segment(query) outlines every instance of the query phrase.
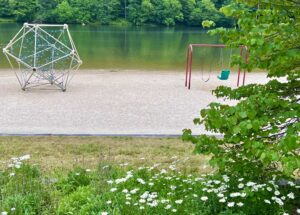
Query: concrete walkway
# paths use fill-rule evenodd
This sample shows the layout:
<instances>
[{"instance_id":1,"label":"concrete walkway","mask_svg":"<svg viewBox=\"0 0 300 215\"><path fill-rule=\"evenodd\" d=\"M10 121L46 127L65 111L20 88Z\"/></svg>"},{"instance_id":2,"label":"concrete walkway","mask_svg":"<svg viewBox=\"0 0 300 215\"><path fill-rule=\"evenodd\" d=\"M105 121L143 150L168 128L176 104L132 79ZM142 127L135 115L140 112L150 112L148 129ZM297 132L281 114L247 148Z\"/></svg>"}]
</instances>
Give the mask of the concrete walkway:
<instances>
[{"instance_id":1,"label":"concrete walkway","mask_svg":"<svg viewBox=\"0 0 300 215\"><path fill-rule=\"evenodd\" d=\"M112 72L105 70L86 70L77 72L65 93L55 90L32 89L27 91L22 91L12 71L0 70L0 134L29 134L104 135L180 135L183 128L190 128L197 133L205 132L203 127L195 127L192 120L199 115L199 110L217 99L210 92L217 86L223 84L230 86L236 86L236 75L232 74L229 81L219 81L214 73L209 82L202 82L200 73L193 73L192 90L187 90L184 86L185 72L129 71ZM261 73L248 74L247 83L266 82L265 74Z\"/></svg>"}]
</instances>

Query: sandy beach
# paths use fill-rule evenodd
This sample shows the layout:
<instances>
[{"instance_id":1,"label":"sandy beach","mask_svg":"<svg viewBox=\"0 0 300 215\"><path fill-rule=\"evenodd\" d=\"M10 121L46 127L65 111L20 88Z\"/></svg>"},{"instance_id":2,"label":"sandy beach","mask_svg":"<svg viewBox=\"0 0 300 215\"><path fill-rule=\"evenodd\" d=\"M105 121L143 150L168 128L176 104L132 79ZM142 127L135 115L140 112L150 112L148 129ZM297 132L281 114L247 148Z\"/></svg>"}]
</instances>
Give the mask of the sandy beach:
<instances>
[{"instance_id":1,"label":"sandy beach","mask_svg":"<svg viewBox=\"0 0 300 215\"><path fill-rule=\"evenodd\" d=\"M22 91L13 72L9 70L0 70L0 135L30 135L34 134L71 135L181 135L184 128L191 128L195 134L205 132L204 127L196 127L193 123L193 119L199 115L199 110L207 106L210 102L217 101L210 91L221 85L236 87L237 74L232 74L228 81L221 81L217 79L217 74L211 74L209 82L203 82L201 73L193 72L191 91L184 87L185 72L155 71L134 71L126 70L120 71L98 70L79 70L74 76L65 93L58 90L47 90L39 88ZM267 81L265 73L251 73L247 74L246 83L263 83ZM204 74L203 79L207 78L210 74Z\"/></svg>"}]
</instances>

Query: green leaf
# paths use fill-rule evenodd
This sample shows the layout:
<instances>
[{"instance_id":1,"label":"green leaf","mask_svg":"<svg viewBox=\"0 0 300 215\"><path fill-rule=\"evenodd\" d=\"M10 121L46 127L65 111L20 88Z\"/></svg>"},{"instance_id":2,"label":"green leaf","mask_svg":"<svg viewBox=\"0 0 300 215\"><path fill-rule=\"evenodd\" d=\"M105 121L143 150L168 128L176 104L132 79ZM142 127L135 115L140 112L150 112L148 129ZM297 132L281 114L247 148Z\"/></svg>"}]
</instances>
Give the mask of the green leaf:
<instances>
[{"instance_id":1,"label":"green leaf","mask_svg":"<svg viewBox=\"0 0 300 215\"><path fill-rule=\"evenodd\" d=\"M235 134L239 134L241 130L242 129L238 126L235 126L233 129L233 133Z\"/></svg>"},{"instance_id":2,"label":"green leaf","mask_svg":"<svg viewBox=\"0 0 300 215\"><path fill-rule=\"evenodd\" d=\"M247 118L247 112L241 111L243 112L239 112L239 116L242 118Z\"/></svg>"}]
</instances>

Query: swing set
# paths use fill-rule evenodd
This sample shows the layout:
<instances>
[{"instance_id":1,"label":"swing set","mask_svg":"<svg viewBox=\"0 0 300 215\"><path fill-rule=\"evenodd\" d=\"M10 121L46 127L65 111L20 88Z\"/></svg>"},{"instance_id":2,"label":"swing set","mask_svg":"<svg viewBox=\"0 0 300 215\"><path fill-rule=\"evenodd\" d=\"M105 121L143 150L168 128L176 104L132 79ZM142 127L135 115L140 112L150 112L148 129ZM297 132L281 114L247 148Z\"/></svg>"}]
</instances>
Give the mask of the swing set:
<instances>
[{"instance_id":1,"label":"swing set","mask_svg":"<svg viewBox=\"0 0 300 215\"><path fill-rule=\"evenodd\" d=\"M230 51L230 55L229 64L227 68L224 68L224 62L223 49L227 47L226 45L222 44L191 44L188 46L187 57L186 66L186 70L185 87L191 88L191 77L192 73L193 57L193 49L194 47L215 48L219 48L220 50L220 61L221 69L220 74L216 77L220 80L224 81L228 80L231 72L230 67L231 58L232 54L232 48ZM242 59L245 51L245 61L247 64L248 58L248 54L247 47L245 46L240 46L240 55ZM212 71L212 64L211 62L210 67L209 75L207 79L204 79L204 72L202 68L202 79L204 82L208 82L210 80ZM240 80L242 71L240 67L238 67L238 72L237 85L239 88L240 84ZM244 69L243 74L243 80L242 85L245 85L246 72Z\"/></svg>"}]
</instances>

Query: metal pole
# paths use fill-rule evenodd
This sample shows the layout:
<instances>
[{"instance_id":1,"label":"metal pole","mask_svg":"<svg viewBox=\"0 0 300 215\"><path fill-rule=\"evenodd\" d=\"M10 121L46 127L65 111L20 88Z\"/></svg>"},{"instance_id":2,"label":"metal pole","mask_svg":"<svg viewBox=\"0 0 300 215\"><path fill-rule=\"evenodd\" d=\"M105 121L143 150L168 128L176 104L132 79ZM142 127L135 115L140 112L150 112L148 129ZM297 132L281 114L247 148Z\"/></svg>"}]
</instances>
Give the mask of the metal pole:
<instances>
[{"instance_id":1,"label":"metal pole","mask_svg":"<svg viewBox=\"0 0 300 215\"><path fill-rule=\"evenodd\" d=\"M13 38L3 50L4 53L11 67L14 71L21 87L24 90L28 88L42 85L50 83L44 83L45 81L49 82L64 91L65 91L69 80L70 70L77 70L82 62L79 56L74 43L72 39L67 25L49 25L29 24L25 23L21 30ZM41 27L63 27L63 29L57 38ZM57 69L57 74L54 65L55 63L67 58L71 58L68 69L64 67ZM26 36L33 39L33 43L30 47L33 53L23 53L23 47L26 41ZM42 52L48 53L47 51L52 49L49 61L43 54L41 63L38 58ZM67 35L69 42L70 43L66 44L60 40L64 33ZM19 66L19 70L20 74L17 73L11 60L13 60L17 62ZM14 45L19 46L18 53L14 53L12 49ZM46 43L46 45L39 46L40 43ZM26 59L30 59L30 62L27 62ZM20 45L16 43L20 40ZM61 61L66 64L67 62Z\"/></svg>"},{"instance_id":2,"label":"metal pole","mask_svg":"<svg viewBox=\"0 0 300 215\"><path fill-rule=\"evenodd\" d=\"M239 65L238 70L238 76L237 83L237 87L239 87L240 78L241 68ZM243 57L243 49L245 48L241 47L240 48L240 54L241 60Z\"/></svg>"},{"instance_id":3,"label":"metal pole","mask_svg":"<svg viewBox=\"0 0 300 215\"><path fill-rule=\"evenodd\" d=\"M37 46L36 48L37 44L37 26L35 26L35 36L34 51L34 68L36 68L36 50Z\"/></svg>"},{"instance_id":4,"label":"metal pole","mask_svg":"<svg viewBox=\"0 0 300 215\"><path fill-rule=\"evenodd\" d=\"M191 86L191 80L193 57L193 47L214 47L223 48L228 46L224 44L190 44L188 47L188 49L186 61L186 73L185 86L188 87L189 90ZM244 49L246 49L246 53L245 58L246 63L248 63L248 50L246 46L241 45L240 48L240 55L243 60L243 57ZM241 75L242 70L240 66L238 68L238 72L237 85L239 88L240 83ZM245 83L246 76L246 72L244 69L243 76L243 86Z\"/></svg>"},{"instance_id":5,"label":"metal pole","mask_svg":"<svg viewBox=\"0 0 300 215\"><path fill-rule=\"evenodd\" d=\"M247 65L248 63L248 57L249 53L247 47L245 45L246 52L246 54L245 59ZM246 73L245 69L244 71L243 80L243 87L245 85Z\"/></svg>"},{"instance_id":6,"label":"metal pole","mask_svg":"<svg viewBox=\"0 0 300 215\"><path fill-rule=\"evenodd\" d=\"M186 72L185 83L185 87L187 87L188 73L189 66L189 62L190 58L189 60L190 51L190 47L189 46L187 51L186 66Z\"/></svg>"},{"instance_id":7,"label":"metal pole","mask_svg":"<svg viewBox=\"0 0 300 215\"><path fill-rule=\"evenodd\" d=\"M191 85L191 81L192 69L193 55L193 47L191 44L190 49L190 63L189 67L190 65L189 72L189 84L188 88L190 91Z\"/></svg>"}]
</instances>

